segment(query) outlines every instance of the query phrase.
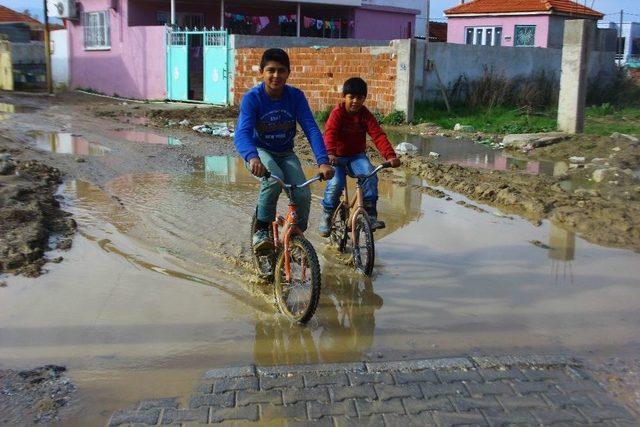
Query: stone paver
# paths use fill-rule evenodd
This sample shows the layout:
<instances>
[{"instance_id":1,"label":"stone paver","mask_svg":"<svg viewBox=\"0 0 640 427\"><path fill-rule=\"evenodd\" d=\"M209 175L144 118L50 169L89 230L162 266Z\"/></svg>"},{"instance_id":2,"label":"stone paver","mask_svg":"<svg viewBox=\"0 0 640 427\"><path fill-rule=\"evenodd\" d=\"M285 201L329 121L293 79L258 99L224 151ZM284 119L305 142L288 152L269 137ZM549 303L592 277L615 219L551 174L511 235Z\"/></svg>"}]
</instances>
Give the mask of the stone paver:
<instances>
[{"instance_id":1,"label":"stone paver","mask_svg":"<svg viewBox=\"0 0 640 427\"><path fill-rule=\"evenodd\" d=\"M577 359L560 356L535 356L517 356L479 357L379 362L261 367L249 366L208 370L190 398L188 408L179 408L178 398L148 399L112 414L108 427L160 425L185 426L211 424L242 426L262 425L375 426L437 426L472 425L476 426L531 425L627 426L640 424L628 409L611 399Z\"/></svg>"}]
</instances>

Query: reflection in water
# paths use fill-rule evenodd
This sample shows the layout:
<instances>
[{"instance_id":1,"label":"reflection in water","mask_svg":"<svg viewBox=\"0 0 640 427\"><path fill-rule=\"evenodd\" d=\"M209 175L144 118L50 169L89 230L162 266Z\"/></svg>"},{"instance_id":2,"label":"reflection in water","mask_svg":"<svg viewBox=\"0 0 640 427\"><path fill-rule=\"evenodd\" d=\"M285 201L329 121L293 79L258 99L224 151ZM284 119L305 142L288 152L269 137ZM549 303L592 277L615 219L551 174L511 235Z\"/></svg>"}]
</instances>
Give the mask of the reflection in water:
<instances>
[{"instance_id":1,"label":"reflection in water","mask_svg":"<svg viewBox=\"0 0 640 427\"><path fill-rule=\"evenodd\" d=\"M179 146L183 143L178 139L171 136L166 136L145 131L131 130L117 130L110 133L116 137L124 139L132 142L153 144L175 146Z\"/></svg>"},{"instance_id":2,"label":"reflection in water","mask_svg":"<svg viewBox=\"0 0 640 427\"><path fill-rule=\"evenodd\" d=\"M47 132L49 133L36 133L36 145L39 149L55 153L64 154L89 155L103 155L109 152L110 149L94 143L89 142L81 136L75 135L71 133Z\"/></svg>"},{"instance_id":3,"label":"reflection in water","mask_svg":"<svg viewBox=\"0 0 640 427\"><path fill-rule=\"evenodd\" d=\"M311 324L305 327L294 324L280 316L269 316L259 319L255 324L254 359L257 364L262 365L301 364L361 360L373 344L375 328L375 312L383 306L383 299L374 292L371 279L342 273L325 264L323 272L323 286L319 308Z\"/></svg>"},{"instance_id":4,"label":"reflection in water","mask_svg":"<svg viewBox=\"0 0 640 427\"><path fill-rule=\"evenodd\" d=\"M573 285L573 279L572 262L575 256L575 233L562 228L551 222L549 234L549 250L548 255L552 262L552 272L557 284L561 279L564 281L568 280ZM559 272L562 267L562 274Z\"/></svg>"},{"instance_id":5,"label":"reflection in water","mask_svg":"<svg viewBox=\"0 0 640 427\"><path fill-rule=\"evenodd\" d=\"M26 106L16 106L12 104L8 103L0 103L0 113L10 113L8 114L17 113L30 113L38 110L38 108Z\"/></svg>"},{"instance_id":6,"label":"reflection in water","mask_svg":"<svg viewBox=\"0 0 640 427\"><path fill-rule=\"evenodd\" d=\"M555 163L543 161L520 159L508 154L502 150L497 150L469 140L461 140L444 137L425 137L416 135L388 132L390 139L395 143L406 141L418 147L418 153L425 156L432 152L440 153L439 162L447 164L457 164L468 167L496 170L517 170L536 175L540 174L558 176L567 171L569 166L562 162Z\"/></svg>"}]
</instances>

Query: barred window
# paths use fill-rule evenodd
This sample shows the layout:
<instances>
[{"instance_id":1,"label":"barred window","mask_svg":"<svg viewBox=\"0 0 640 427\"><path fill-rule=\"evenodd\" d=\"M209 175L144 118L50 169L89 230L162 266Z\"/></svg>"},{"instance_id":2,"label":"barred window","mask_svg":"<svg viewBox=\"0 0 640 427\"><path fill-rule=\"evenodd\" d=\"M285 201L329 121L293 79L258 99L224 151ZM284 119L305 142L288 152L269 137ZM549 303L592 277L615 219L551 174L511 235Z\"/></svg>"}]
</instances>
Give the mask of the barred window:
<instances>
[{"instance_id":1,"label":"barred window","mask_svg":"<svg viewBox=\"0 0 640 427\"><path fill-rule=\"evenodd\" d=\"M97 12L89 12L83 13L84 37L84 42L85 50L103 50L110 49L110 30L109 15L108 11L99 11Z\"/></svg>"}]
</instances>

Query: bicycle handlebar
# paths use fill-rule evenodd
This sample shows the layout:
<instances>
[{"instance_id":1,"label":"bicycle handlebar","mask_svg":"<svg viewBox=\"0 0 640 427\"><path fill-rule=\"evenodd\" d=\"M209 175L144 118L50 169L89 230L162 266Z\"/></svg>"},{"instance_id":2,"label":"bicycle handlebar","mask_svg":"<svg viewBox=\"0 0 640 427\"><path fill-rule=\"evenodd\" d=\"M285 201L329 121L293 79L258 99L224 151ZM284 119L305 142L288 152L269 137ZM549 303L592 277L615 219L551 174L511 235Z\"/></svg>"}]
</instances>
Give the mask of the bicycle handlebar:
<instances>
[{"instance_id":1,"label":"bicycle handlebar","mask_svg":"<svg viewBox=\"0 0 640 427\"><path fill-rule=\"evenodd\" d=\"M391 167L391 163L388 161L385 162L377 166L371 173L364 175L357 175L356 178L365 179L367 179L376 174L381 170L384 169Z\"/></svg>"},{"instance_id":2,"label":"bicycle handlebar","mask_svg":"<svg viewBox=\"0 0 640 427\"><path fill-rule=\"evenodd\" d=\"M317 175L301 184L289 184L285 183L283 179L273 174L268 170L261 179L266 180L272 178L279 183L282 187L287 189L296 188L303 188L307 186L316 181L322 181L323 177L322 173L318 173Z\"/></svg>"}]
</instances>

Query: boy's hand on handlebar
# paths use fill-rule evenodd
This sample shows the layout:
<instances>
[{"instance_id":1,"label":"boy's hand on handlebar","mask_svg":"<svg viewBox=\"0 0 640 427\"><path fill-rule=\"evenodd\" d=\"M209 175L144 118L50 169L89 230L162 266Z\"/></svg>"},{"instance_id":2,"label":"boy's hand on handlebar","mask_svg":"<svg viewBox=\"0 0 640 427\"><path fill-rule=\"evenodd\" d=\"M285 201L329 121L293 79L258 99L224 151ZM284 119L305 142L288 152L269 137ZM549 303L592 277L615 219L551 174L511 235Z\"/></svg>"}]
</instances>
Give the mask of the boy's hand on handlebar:
<instances>
[{"instance_id":1,"label":"boy's hand on handlebar","mask_svg":"<svg viewBox=\"0 0 640 427\"><path fill-rule=\"evenodd\" d=\"M322 176L323 180L327 181L333 178L335 172L333 168L330 165L326 164L321 164L323 165L319 165L319 171Z\"/></svg>"},{"instance_id":2,"label":"boy's hand on handlebar","mask_svg":"<svg viewBox=\"0 0 640 427\"><path fill-rule=\"evenodd\" d=\"M266 174L267 170L266 168L258 157L256 157L249 160L250 169L252 174L257 177L262 177Z\"/></svg>"},{"instance_id":3,"label":"boy's hand on handlebar","mask_svg":"<svg viewBox=\"0 0 640 427\"><path fill-rule=\"evenodd\" d=\"M392 158L387 160L392 168L396 168L400 166L401 164L401 160L396 157Z\"/></svg>"}]
</instances>

